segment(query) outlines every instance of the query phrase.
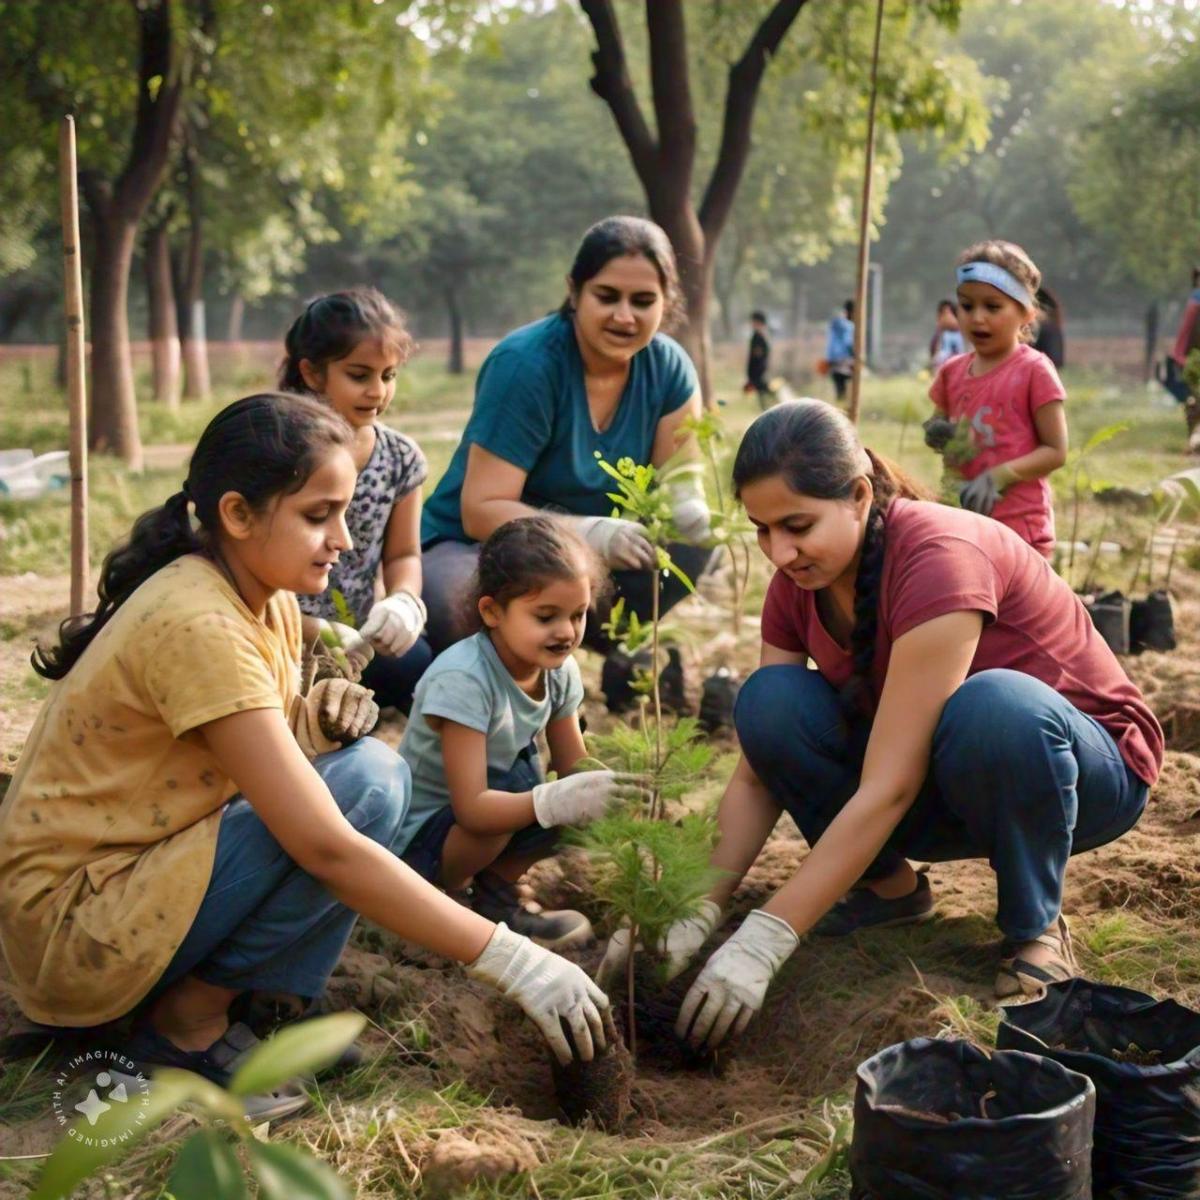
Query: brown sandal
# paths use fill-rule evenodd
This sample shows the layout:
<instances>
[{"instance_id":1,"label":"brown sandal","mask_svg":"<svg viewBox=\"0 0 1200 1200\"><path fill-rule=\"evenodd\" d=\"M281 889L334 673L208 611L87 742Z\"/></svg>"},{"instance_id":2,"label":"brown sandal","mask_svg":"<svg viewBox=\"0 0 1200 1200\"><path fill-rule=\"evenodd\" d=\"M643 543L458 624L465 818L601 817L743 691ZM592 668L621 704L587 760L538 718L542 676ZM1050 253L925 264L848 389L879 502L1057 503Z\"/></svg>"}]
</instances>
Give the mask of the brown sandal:
<instances>
[{"instance_id":1,"label":"brown sandal","mask_svg":"<svg viewBox=\"0 0 1200 1200\"><path fill-rule=\"evenodd\" d=\"M1065 917L1060 914L1055 926L1030 942L1007 946L1000 963L995 985L995 995L1002 1000L1018 997L1037 997L1044 992L1046 985L1075 977L1078 973L1070 932ZM1045 964L1035 964L1020 956L1020 948L1036 943L1051 950L1053 955Z\"/></svg>"}]
</instances>

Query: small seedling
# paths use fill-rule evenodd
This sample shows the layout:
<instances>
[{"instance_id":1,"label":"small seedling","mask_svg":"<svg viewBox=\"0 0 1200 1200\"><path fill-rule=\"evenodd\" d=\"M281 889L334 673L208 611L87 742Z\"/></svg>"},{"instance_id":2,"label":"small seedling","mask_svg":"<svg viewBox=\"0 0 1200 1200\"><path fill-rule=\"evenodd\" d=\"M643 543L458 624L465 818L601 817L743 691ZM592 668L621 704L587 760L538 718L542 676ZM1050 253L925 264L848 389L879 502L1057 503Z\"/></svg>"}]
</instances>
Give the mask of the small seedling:
<instances>
[{"instance_id":1,"label":"small seedling","mask_svg":"<svg viewBox=\"0 0 1200 1200\"><path fill-rule=\"evenodd\" d=\"M1069 552L1064 576L1069 583L1073 585L1075 556L1075 547L1078 535L1082 496L1085 488L1089 493L1096 488L1090 469L1090 458L1099 447L1118 435L1128 430L1129 422L1118 422L1104 427L1096 431L1081 448L1071 451L1068 455L1065 467L1069 477L1072 497L1072 521Z\"/></svg>"}]
</instances>

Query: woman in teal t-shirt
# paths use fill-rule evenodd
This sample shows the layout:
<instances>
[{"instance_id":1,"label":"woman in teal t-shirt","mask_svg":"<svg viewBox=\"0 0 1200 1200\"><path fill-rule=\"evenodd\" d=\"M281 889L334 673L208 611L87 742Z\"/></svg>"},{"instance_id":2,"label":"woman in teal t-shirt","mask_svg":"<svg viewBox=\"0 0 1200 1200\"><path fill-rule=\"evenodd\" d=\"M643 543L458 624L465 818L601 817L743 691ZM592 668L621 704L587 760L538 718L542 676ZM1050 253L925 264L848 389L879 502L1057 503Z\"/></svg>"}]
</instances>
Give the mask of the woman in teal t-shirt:
<instances>
[{"instance_id":1,"label":"woman in teal t-shirt","mask_svg":"<svg viewBox=\"0 0 1200 1200\"><path fill-rule=\"evenodd\" d=\"M683 421L702 412L696 372L684 349L658 329L677 304L678 280L673 252L665 233L654 223L635 217L611 217L592 226L584 236L568 278L569 295L559 312L510 333L491 351L478 376L474 409L450 466L422 512L422 546L428 636L436 652L470 632L461 613L478 557L478 544L507 521L544 509L565 514L612 569L616 592L638 616L649 616L654 553L638 524L612 517L611 482L597 464L596 452L613 464L623 457L660 466L686 444ZM708 563L709 513L698 474L670 484L675 522L688 544L671 547L672 558L694 579ZM595 616L589 620L585 644L604 653L611 648ZM669 576L663 583L661 603L664 611L683 597L684 587Z\"/></svg>"}]
</instances>

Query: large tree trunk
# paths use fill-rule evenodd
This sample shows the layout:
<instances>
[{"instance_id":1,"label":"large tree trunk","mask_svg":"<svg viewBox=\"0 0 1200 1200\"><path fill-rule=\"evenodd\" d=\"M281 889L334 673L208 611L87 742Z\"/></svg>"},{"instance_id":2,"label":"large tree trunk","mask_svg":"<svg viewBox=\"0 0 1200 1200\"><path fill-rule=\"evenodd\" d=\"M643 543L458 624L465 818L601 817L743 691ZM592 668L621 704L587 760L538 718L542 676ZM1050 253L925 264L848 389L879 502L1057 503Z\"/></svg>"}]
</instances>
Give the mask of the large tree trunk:
<instances>
[{"instance_id":1,"label":"large tree trunk","mask_svg":"<svg viewBox=\"0 0 1200 1200\"><path fill-rule=\"evenodd\" d=\"M455 375L463 374L464 368L464 350L463 341L464 337L463 318L457 290L453 282L444 286L444 294L447 306L450 327L449 350L447 366L448 373Z\"/></svg>"},{"instance_id":2,"label":"large tree trunk","mask_svg":"<svg viewBox=\"0 0 1200 1200\"><path fill-rule=\"evenodd\" d=\"M203 288L204 276L204 218L199 167L194 146L190 140L184 150L189 233L181 283L182 347L184 370L184 395L185 399L206 400L211 392L206 329L206 312Z\"/></svg>"},{"instance_id":3,"label":"large tree trunk","mask_svg":"<svg viewBox=\"0 0 1200 1200\"><path fill-rule=\"evenodd\" d=\"M152 362L153 399L174 411L179 408L181 352L175 298L172 277L167 223L163 221L153 226L145 237L144 250L149 317L149 332Z\"/></svg>"},{"instance_id":4,"label":"large tree trunk","mask_svg":"<svg viewBox=\"0 0 1200 1200\"><path fill-rule=\"evenodd\" d=\"M92 349L92 384L89 411L89 447L94 451L118 455L134 470L141 470L143 459L138 425L127 312L128 284L136 237L137 220L116 212L106 220L96 219L89 316Z\"/></svg>"},{"instance_id":5,"label":"large tree trunk","mask_svg":"<svg viewBox=\"0 0 1200 1200\"><path fill-rule=\"evenodd\" d=\"M239 292L232 295L230 304L227 322L226 341L233 343L242 342L245 310L245 304L244 297Z\"/></svg>"}]
</instances>

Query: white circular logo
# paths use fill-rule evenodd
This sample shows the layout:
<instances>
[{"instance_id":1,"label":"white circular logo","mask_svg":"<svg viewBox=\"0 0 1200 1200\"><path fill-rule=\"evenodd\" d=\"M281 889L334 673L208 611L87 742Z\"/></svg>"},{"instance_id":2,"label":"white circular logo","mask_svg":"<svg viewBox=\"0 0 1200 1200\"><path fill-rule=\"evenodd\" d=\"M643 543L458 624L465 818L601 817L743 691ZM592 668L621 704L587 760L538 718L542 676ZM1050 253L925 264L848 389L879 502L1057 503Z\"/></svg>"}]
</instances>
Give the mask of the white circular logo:
<instances>
[{"instance_id":1,"label":"white circular logo","mask_svg":"<svg viewBox=\"0 0 1200 1200\"><path fill-rule=\"evenodd\" d=\"M56 1072L53 1108L59 1124L69 1128L69 1136L84 1145L95 1147L109 1146L130 1140L141 1128L148 1116L150 1083L133 1061L115 1051L96 1049L75 1055ZM92 1133L101 1117L113 1110L119 1114L116 1118L106 1118L101 1133Z\"/></svg>"}]
</instances>

